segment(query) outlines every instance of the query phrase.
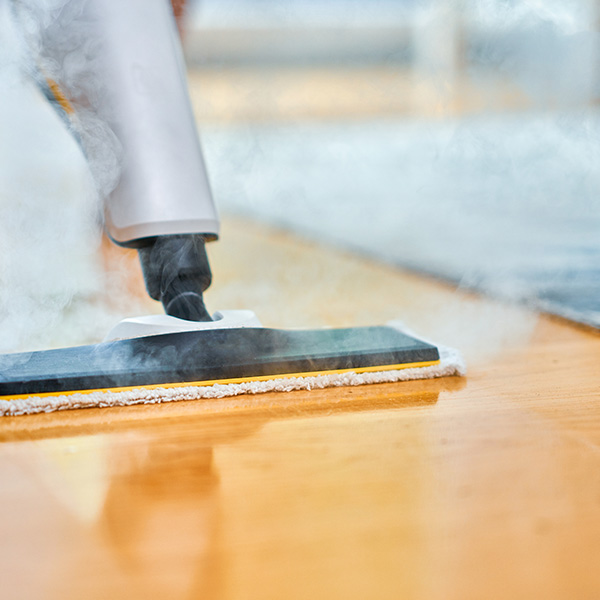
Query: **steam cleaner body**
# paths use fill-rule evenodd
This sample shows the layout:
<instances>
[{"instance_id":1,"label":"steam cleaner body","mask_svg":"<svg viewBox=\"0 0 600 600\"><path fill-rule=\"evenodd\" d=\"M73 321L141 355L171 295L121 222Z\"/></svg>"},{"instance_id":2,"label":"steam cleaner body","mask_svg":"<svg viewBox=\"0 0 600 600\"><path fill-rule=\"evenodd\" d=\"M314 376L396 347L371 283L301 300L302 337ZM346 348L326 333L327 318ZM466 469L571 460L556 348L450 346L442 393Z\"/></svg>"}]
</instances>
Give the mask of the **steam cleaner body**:
<instances>
[{"instance_id":1,"label":"steam cleaner body","mask_svg":"<svg viewBox=\"0 0 600 600\"><path fill-rule=\"evenodd\" d=\"M138 250L148 294L163 304L166 314L160 323L151 317L130 323L108 341L95 345L0 356L0 414L18 414L84 406L99 406L179 398L362 383L454 374L461 370L456 361L443 365L438 348L391 327L283 331L264 328L254 319L208 314L202 297L212 278L204 243L218 239L219 221L212 199L188 93L179 38L169 4L163 0L70 0L52 20L37 18L36 0L22 0L13 4L16 19L22 22L32 50L29 66L39 86L82 146L104 203L106 232L115 243ZM119 178L108 182L95 170L98 154L109 153L119 162ZM80 56L77 78L65 68L73 54ZM105 132L99 141L98 130Z\"/></svg>"}]
</instances>

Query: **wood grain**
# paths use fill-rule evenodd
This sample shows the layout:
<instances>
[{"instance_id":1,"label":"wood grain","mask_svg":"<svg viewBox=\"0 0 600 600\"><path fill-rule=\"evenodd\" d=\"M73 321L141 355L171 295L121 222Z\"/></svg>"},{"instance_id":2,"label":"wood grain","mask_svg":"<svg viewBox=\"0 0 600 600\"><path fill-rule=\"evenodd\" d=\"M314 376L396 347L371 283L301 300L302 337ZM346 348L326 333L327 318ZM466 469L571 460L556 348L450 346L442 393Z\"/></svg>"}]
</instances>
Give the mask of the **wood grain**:
<instances>
[{"instance_id":1,"label":"wood grain","mask_svg":"<svg viewBox=\"0 0 600 600\"><path fill-rule=\"evenodd\" d=\"M321 391L274 394L216 401L115 409L93 409L0 420L0 579L3 599L52 598L204 598L227 599L363 598L392 599L596 598L600 593L600 336L516 307L469 295L445 285L247 223L226 220L221 242L209 249L217 277L208 299L213 308L253 307L267 325L346 325L401 318L424 334L462 349L469 361L468 377ZM136 261L130 260L132 293L142 294Z\"/></svg>"}]
</instances>

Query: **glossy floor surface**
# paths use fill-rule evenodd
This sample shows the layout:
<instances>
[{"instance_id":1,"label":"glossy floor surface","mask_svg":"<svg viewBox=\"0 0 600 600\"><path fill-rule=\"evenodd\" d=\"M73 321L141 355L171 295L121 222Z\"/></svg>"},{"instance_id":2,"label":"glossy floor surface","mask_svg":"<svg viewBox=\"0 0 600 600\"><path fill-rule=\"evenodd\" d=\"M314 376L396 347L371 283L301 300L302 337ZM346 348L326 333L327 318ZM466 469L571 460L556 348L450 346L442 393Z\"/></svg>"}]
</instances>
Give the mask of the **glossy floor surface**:
<instances>
[{"instance_id":1,"label":"glossy floor surface","mask_svg":"<svg viewBox=\"0 0 600 600\"><path fill-rule=\"evenodd\" d=\"M470 364L467 377L331 390L266 395L225 400L115 409L91 409L0 420L0 578L2 599L74 598L359 599L597 598L600 590L600 336L517 308L470 296L426 279L303 242L248 223L226 221L221 242L211 249L216 279L209 301L213 308L253 307L267 325L363 324L400 318L426 336L461 348ZM132 256L130 266L133 287L139 276ZM264 280L264 265L269 263L269 284Z\"/></svg>"}]
</instances>

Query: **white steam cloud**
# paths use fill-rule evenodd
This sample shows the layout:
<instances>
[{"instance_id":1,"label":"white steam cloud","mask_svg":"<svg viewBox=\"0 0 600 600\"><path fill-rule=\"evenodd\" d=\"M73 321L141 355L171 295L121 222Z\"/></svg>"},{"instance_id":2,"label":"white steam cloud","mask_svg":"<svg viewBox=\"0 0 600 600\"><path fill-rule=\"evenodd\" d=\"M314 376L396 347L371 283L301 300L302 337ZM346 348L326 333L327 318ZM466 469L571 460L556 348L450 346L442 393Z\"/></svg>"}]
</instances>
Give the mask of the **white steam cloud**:
<instances>
[{"instance_id":1,"label":"white steam cloud","mask_svg":"<svg viewBox=\"0 0 600 600\"><path fill-rule=\"evenodd\" d=\"M72 40L64 38L60 51L65 60L59 61L48 56L37 59L44 33L58 35L51 30L59 18L64 19L77 3L53 0L34 2L0 2L0 82L3 92L0 98L0 352L39 349L54 345L84 343L100 339L117 317L113 311L95 301L106 287L98 249L101 227L99 197L111 189L118 176L118 153L112 133L99 117L84 109L79 111L77 133L87 140L87 161L78 143L35 85L36 70L41 68L46 77L71 82L81 98L96 92L89 77L85 77L86 47L91 52L90 41L83 26Z\"/></svg>"},{"instance_id":2,"label":"white steam cloud","mask_svg":"<svg viewBox=\"0 0 600 600\"><path fill-rule=\"evenodd\" d=\"M600 295L600 119L597 103L600 94L600 36L596 30L598 4L584 1L513 1L489 0L454 2L413 2L415 19L398 24L416 27L413 62L397 68L399 81L403 72L435 89L410 115L305 123L248 124L236 130L216 127L205 130L203 137L216 196L225 210L259 218L318 239L366 253L381 260L437 274L511 300L537 302L541 299L577 301L580 319L600 325L600 307L592 302ZM495 327L529 332L531 320L506 317L510 311L494 320L489 314L471 325L485 337L491 319Z\"/></svg>"}]
</instances>

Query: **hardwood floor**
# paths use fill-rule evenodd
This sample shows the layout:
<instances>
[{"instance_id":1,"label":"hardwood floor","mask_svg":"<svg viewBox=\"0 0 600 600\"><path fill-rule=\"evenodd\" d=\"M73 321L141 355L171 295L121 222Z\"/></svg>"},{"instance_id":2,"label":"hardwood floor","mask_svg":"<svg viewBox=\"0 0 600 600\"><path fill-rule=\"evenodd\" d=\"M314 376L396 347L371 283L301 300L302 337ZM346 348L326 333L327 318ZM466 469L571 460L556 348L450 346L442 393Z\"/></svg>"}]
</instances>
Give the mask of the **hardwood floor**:
<instances>
[{"instance_id":1,"label":"hardwood floor","mask_svg":"<svg viewBox=\"0 0 600 600\"><path fill-rule=\"evenodd\" d=\"M226 219L221 241L209 249L216 279L207 297L210 308L253 308L267 326L310 326L376 323L398 318L435 341L460 347L468 361L468 377L161 405L75 411L0 419L0 577L3 599L50 598L213 598L217 599L370 598L476 599L505 598L596 598L600 592L600 345L598 333L451 288L444 284L297 239L262 226ZM128 279L142 297L136 261L131 260ZM106 250L107 269L115 256Z\"/></svg>"}]
</instances>

